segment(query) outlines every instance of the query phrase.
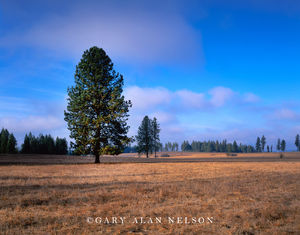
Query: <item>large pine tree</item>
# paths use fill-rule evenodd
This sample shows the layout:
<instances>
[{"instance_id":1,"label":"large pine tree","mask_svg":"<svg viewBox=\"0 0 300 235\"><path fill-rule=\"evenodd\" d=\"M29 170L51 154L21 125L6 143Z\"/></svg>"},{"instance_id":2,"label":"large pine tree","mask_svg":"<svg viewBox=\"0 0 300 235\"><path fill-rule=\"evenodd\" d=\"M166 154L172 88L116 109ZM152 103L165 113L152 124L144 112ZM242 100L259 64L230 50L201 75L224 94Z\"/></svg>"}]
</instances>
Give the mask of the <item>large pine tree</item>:
<instances>
[{"instance_id":1,"label":"large pine tree","mask_svg":"<svg viewBox=\"0 0 300 235\"><path fill-rule=\"evenodd\" d=\"M138 129L138 133L136 137L137 145L137 149L138 153L145 153L147 158L149 157L149 152L151 152L153 147L153 143L152 126L152 120L147 116L146 115L143 119L141 124Z\"/></svg>"},{"instance_id":2,"label":"large pine tree","mask_svg":"<svg viewBox=\"0 0 300 235\"><path fill-rule=\"evenodd\" d=\"M76 66L75 79L75 86L68 88L68 102L67 111L65 111L65 121L67 121L70 132L70 136L75 142L70 143L76 154L87 154L91 153L95 155L95 163L99 163L101 154L120 154L131 139L126 136L129 128L127 125L128 112L132 102L125 100L122 94L123 90L123 76L115 71L111 60L104 50L97 47L93 47L83 53L80 63Z\"/></svg>"}]
</instances>

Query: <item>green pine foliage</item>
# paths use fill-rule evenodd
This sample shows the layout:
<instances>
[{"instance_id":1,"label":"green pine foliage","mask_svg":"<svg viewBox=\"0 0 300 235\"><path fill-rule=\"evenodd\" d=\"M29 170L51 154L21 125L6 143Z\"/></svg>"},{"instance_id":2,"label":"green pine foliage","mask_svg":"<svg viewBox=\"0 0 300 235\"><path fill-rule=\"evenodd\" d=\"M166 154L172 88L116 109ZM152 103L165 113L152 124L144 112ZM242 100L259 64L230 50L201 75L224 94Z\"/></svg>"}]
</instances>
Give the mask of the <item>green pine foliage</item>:
<instances>
[{"instance_id":1,"label":"green pine foliage","mask_svg":"<svg viewBox=\"0 0 300 235\"><path fill-rule=\"evenodd\" d=\"M232 148L232 152L236 153L237 151L238 153L238 146L236 141L234 141L233 144Z\"/></svg>"},{"instance_id":2,"label":"green pine foliage","mask_svg":"<svg viewBox=\"0 0 300 235\"><path fill-rule=\"evenodd\" d=\"M141 153L145 153L147 158L149 157L149 153L151 150L153 146L152 145L151 126L151 119L147 116L145 116L142 121L141 125L139 126L138 131L136 138L137 144L137 150L139 154Z\"/></svg>"},{"instance_id":3,"label":"green pine foliage","mask_svg":"<svg viewBox=\"0 0 300 235\"><path fill-rule=\"evenodd\" d=\"M4 153L2 154L8 153L12 154L13 153L17 153L17 143L16 139L12 133L8 133L10 132L6 129L2 128L1 132L0 133L0 153Z\"/></svg>"},{"instance_id":4,"label":"green pine foliage","mask_svg":"<svg viewBox=\"0 0 300 235\"><path fill-rule=\"evenodd\" d=\"M30 132L27 136L27 133L24 138L24 141L22 145L21 152L25 154L55 154L64 155L68 153L68 145L66 139L57 137L56 140L49 134L50 135L44 135L40 134L37 138Z\"/></svg>"},{"instance_id":5,"label":"green pine foliage","mask_svg":"<svg viewBox=\"0 0 300 235\"><path fill-rule=\"evenodd\" d=\"M59 138L57 137L55 141L55 150L56 154L62 155L66 155L68 152L68 147L67 142L65 138Z\"/></svg>"},{"instance_id":6,"label":"green pine foliage","mask_svg":"<svg viewBox=\"0 0 300 235\"><path fill-rule=\"evenodd\" d=\"M149 157L149 153L155 153L155 158L156 156L156 152L163 147L161 146L159 134L160 132L160 126L155 117L152 121L148 116L145 116L142 121L141 124L138 129L138 132L135 139L136 139L137 145L136 149L139 154L144 153L145 153L147 158Z\"/></svg>"},{"instance_id":7,"label":"green pine foliage","mask_svg":"<svg viewBox=\"0 0 300 235\"><path fill-rule=\"evenodd\" d=\"M183 143L181 145L181 150L184 152L192 152L193 150L192 145L188 142L190 141L183 141Z\"/></svg>"},{"instance_id":8,"label":"green pine foliage","mask_svg":"<svg viewBox=\"0 0 300 235\"><path fill-rule=\"evenodd\" d=\"M24 141L22 145L21 152L25 154L27 154L31 152L30 145L30 140L28 135L26 134L25 133Z\"/></svg>"},{"instance_id":9,"label":"green pine foliage","mask_svg":"<svg viewBox=\"0 0 300 235\"><path fill-rule=\"evenodd\" d=\"M125 147L131 140L127 135L129 127L126 123L129 115L127 114L131 105L131 101L125 101L123 94L123 76L118 73L114 70L113 63L104 50L97 47L93 47L84 52L82 57L79 63L76 67L75 76L75 85L68 89L68 102L67 111L65 111L65 120L70 131L70 136L75 142L70 143L75 154L95 154L95 163L100 163L100 156L104 154L118 154L122 153Z\"/></svg>"}]
</instances>

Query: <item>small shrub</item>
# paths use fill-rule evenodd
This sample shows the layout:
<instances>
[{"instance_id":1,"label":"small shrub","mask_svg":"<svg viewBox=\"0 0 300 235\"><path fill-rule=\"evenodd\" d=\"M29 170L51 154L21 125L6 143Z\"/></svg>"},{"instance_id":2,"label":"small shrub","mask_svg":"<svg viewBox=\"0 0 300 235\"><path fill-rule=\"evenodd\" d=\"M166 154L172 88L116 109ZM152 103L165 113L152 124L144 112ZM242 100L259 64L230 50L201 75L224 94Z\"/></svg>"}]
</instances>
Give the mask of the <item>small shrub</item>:
<instances>
[{"instance_id":1,"label":"small shrub","mask_svg":"<svg viewBox=\"0 0 300 235\"><path fill-rule=\"evenodd\" d=\"M235 153L227 153L227 156L237 156L237 154Z\"/></svg>"},{"instance_id":2,"label":"small shrub","mask_svg":"<svg viewBox=\"0 0 300 235\"><path fill-rule=\"evenodd\" d=\"M280 157L281 159L285 156L284 155L283 153L280 153Z\"/></svg>"},{"instance_id":3,"label":"small shrub","mask_svg":"<svg viewBox=\"0 0 300 235\"><path fill-rule=\"evenodd\" d=\"M160 157L170 157L170 155L168 154L161 154Z\"/></svg>"}]
</instances>

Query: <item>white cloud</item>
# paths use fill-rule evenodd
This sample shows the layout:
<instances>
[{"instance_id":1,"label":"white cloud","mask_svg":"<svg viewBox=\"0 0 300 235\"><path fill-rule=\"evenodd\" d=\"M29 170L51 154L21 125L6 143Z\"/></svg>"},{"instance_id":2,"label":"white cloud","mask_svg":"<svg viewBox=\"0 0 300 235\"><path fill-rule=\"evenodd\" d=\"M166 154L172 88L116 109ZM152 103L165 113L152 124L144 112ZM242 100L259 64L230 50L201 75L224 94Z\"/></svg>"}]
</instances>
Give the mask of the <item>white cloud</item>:
<instances>
[{"instance_id":1,"label":"white cloud","mask_svg":"<svg viewBox=\"0 0 300 235\"><path fill-rule=\"evenodd\" d=\"M260 98L256 95L252 93L247 93L245 94L244 95L244 101L248 103L255 103L260 101Z\"/></svg>"},{"instance_id":2,"label":"white cloud","mask_svg":"<svg viewBox=\"0 0 300 235\"><path fill-rule=\"evenodd\" d=\"M169 123L175 121L175 115L164 111L156 111L158 112L154 112L150 114L150 116L151 118L156 117L159 121L161 123Z\"/></svg>"},{"instance_id":3,"label":"white cloud","mask_svg":"<svg viewBox=\"0 0 300 235\"><path fill-rule=\"evenodd\" d=\"M283 108L275 111L273 116L275 119L282 120L292 120L297 118L298 116L294 111L286 108Z\"/></svg>"},{"instance_id":4,"label":"white cloud","mask_svg":"<svg viewBox=\"0 0 300 235\"><path fill-rule=\"evenodd\" d=\"M185 138L189 138L192 136L197 136L197 133L206 133L207 131L211 133L210 137L213 136L218 136L226 127L226 120L220 120L225 126L219 125L223 127L213 133L208 130L213 130L217 127L206 128L200 127L198 126L209 126L210 120L203 119L203 114L196 126L197 115L198 116L200 112L205 113L205 116L209 117L210 112L218 113L218 110L225 105L231 104L235 107L239 107L240 103L234 101L233 97L245 97L237 92L235 92L229 88L221 87L214 88L205 92L196 92L185 89L186 90L171 91L165 88L160 87L152 88L144 88L135 86L125 88L125 98L132 100L133 106L130 111L129 124L131 126L129 135L135 135L140 124L144 116L156 117L161 125L162 131L161 136L163 141L175 140L180 141ZM228 123L237 123L237 120L232 120ZM192 120L189 122L186 120Z\"/></svg>"},{"instance_id":5,"label":"white cloud","mask_svg":"<svg viewBox=\"0 0 300 235\"><path fill-rule=\"evenodd\" d=\"M127 99L131 100L133 104L133 108L132 108L135 112L140 111L145 111L147 110L149 114L155 109L162 110L183 111L181 110L206 111L219 108L233 101L233 97L247 97L249 102L254 102L257 96L251 93L247 93L241 96L236 92L229 88L223 87L216 87L206 92L202 93L192 91L187 89L175 91L171 91L167 89L162 87L150 88L144 88L136 86L131 86L124 89L124 94Z\"/></svg>"},{"instance_id":6,"label":"white cloud","mask_svg":"<svg viewBox=\"0 0 300 235\"><path fill-rule=\"evenodd\" d=\"M136 86L132 86L127 88L124 90L124 96L128 99L132 101L133 105L133 109L149 109L160 105L167 104L171 101L172 95L170 91L164 88L159 87L157 88L143 88Z\"/></svg>"},{"instance_id":7,"label":"white cloud","mask_svg":"<svg viewBox=\"0 0 300 235\"><path fill-rule=\"evenodd\" d=\"M178 97L183 106L185 107L198 108L196 109L202 108L204 107L206 103L204 94L202 93L197 93L187 90L179 90L181 91L177 91L176 94Z\"/></svg>"},{"instance_id":8,"label":"white cloud","mask_svg":"<svg viewBox=\"0 0 300 235\"><path fill-rule=\"evenodd\" d=\"M221 87L215 87L209 91L209 93L212 97L210 101L212 105L216 106L214 107L219 107L223 106L226 102L234 96L234 92L229 88Z\"/></svg>"}]
</instances>

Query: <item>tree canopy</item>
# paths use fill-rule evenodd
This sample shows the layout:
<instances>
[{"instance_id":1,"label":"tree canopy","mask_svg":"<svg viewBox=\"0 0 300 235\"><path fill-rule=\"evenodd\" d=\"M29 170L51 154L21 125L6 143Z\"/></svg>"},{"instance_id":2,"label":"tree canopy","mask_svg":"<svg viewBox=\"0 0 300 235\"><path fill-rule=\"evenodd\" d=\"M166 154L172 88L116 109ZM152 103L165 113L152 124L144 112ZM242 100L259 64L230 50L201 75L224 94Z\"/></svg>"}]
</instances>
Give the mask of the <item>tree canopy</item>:
<instances>
[{"instance_id":1,"label":"tree canopy","mask_svg":"<svg viewBox=\"0 0 300 235\"><path fill-rule=\"evenodd\" d=\"M155 116L153 120L151 119L147 116L145 116L142 121L140 127L139 125L138 132L136 137L137 145L137 149L138 153L145 153L148 159L150 153L155 152L155 158L156 156L156 152L160 149L161 145L159 136L160 130L159 124Z\"/></svg>"},{"instance_id":2,"label":"tree canopy","mask_svg":"<svg viewBox=\"0 0 300 235\"><path fill-rule=\"evenodd\" d=\"M91 153L95 155L95 163L100 163L100 155L107 154L117 154L122 153L126 145L132 140L126 135L130 126L127 126L128 112L132 102L125 100L122 94L123 90L123 76L115 71L111 60L103 49L97 47L93 47L84 52L80 61L76 67L75 76L75 85L68 89L68 102L67 111L65 111L65 121L67 121L70 132L70 137L76 142L71 142L71 146L76 154L89 154Z\"/></svg>"}]
</instances>

